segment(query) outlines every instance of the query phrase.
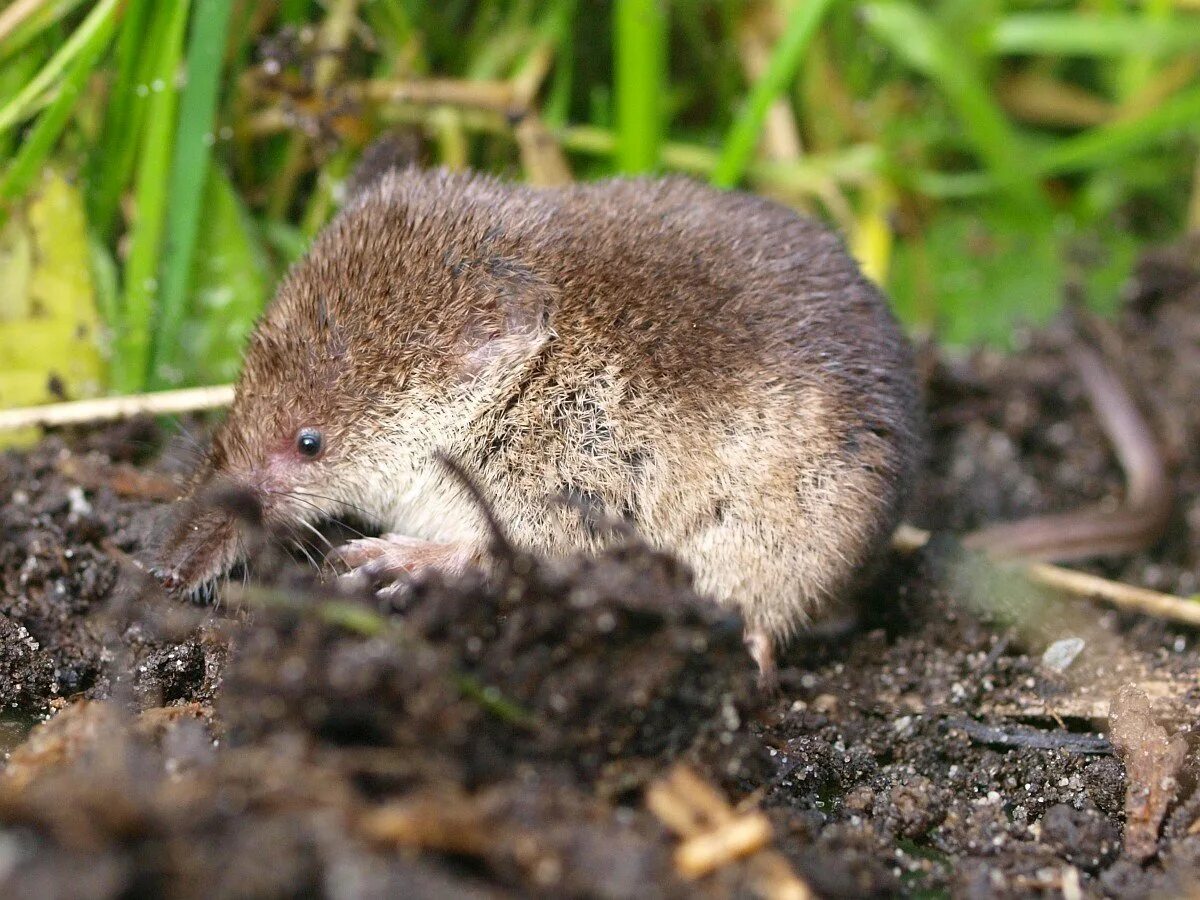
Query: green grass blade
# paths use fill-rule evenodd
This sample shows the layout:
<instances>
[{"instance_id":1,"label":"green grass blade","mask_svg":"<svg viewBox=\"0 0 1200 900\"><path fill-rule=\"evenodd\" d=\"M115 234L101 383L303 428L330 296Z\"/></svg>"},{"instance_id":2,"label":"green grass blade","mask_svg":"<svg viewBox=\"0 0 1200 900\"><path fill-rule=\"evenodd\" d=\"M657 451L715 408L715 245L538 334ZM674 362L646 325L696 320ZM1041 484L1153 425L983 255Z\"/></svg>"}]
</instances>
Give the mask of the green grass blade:
<instances>
[{"instance_id":1,"label":"green grass blade","mask_svg":"<svg viewBox=\"0 0 1200 900\"><path fill-rule=\"evenodd\" d=\"M17 55L0 66L0 105L16 94L40 68L44 61L44 55L39 53L37 48L31 48L25 52ZM13 156L22 136L14 129L0 134L0 159L7 159Z\"/></svg>"},{"instance_id":2,"label":"green grass blade","mask_svg":"<svg viewBox=\"0 0 1200 900\"><path fill-rule=\"evenodd\" d=\"M93 236L89 239L89 252L90 270L96 293L96 306L104 322L111 331L119 319L119 276L115 260L103 244Z\"/></svg>"},{"instance_id":3,"label":"green grass blade","mask_svg":"<svg viewBox=\"0 0 1200 900\"><path fill-rule=\"evenodd\" d=\"M75 30L63 45L20 93L0 110L0 131L5 131L27 116L44 93L50 89L71 63L91 44L97 32L108 27L119 0L101 0Z\"/></svg>"},{"instance_id":4,"label":"green grass blade","mask_svg":"<svg viewBox=\"0 0 1200 900\"><path fill-rule=\"evenodd\" d=\"M285 24L292 25L304 24L307 20L312 6L312 0L281 0L279 14L280 21Z\"/></svg>"},{"instance_id":5,"label":"green grass blade","mask_svg":"<svg viewBox=\"0 0 1200 900\"><path fill-rule=\"evenodd\" d=\"M174 364L195 245L200 222L201 204L212 153L213 131L228 26L233 0L197 0L187 52L187 80L179 101L179 116L168 190L170 200L165 223L166 240L162 262L151 383L162 385L161 370Z\"/></svg>"},{"instance_id":6,"label":"green grass blade","mask_svg":"<svg viewBox=\"0 0 1200 900\"><path fill-rule=\"evenodd\" d=\"M732 187L740 182L755 151L764 121L771 105L787 88L794 79L799 66L824 16L835 0L806 0L795 6L785 32L772 53L766 70L751 90L744 108L736 118L726 137L722 154L712 178L712 183L721 187Z\"/></svg>"},{"instance_id":7,"label":"green grass blade","mask_svg":"<svg viewBox=\"0 0 1200 900\"><path fill-rule=\"evenodd\" d=\"M1200 134L1200 85L1178 93L1140 116L1096 127L1080 135L1057 142L1029 161L1029 172L1041 177L1096 171L1126 163L1137 153L1171 138L1174 134ZM978 197L995 191L999 183L987 172L957 173L918 172L915 179L917 187L928 196L943 199L961 199Z\"/></svg>"},{"instance_id":8,"label":"green grass blade","mask_svg":"<svg viewBox=\"0 0 1200 900\"><path fill-rule=\"evenodd\" d=\"M151 337L151 322L158 291L158 272L167 201L167 181L172 150L178 89L175 80L182 58L182 46L191 0L175 0L162 8L169 14L164 39L157 47L142 137L135 192L137 213L130 235L130 249L125 269L123 306L116 341L117 352L113 358L112 383L118 392L133 392L143 388L147 379Z\"/></svg>"},{"instance_id":9,"label":"green grass blade","mask_svg":"<svg viewBox=\"0 0 1200 900\"><path fill-rule=\"evenodd\" d=\"M379 57L373 67L374 77L381 78L392 77L403 74L404 63L416 68L417 59L404 60L405 49L415 45L418 35L401 0L376 0L365 5L362 13L380 47Z\"/></svg>"},{"instance_id":10,"label":"green grass blade","mask_svg":"<svg viewBox=\"0 0 1200 900\"><path fill-rule=\"evenodd\" d=\"M329 220L335 209L335 187L345 180L349 173L354 154L348 149L342 149L333 155L318 172L317 183L302 217L300 229L307 239L312 239Z\"/></svg>"},{"instance_id":11,"label":"green grass blade","mask_svg":"<svg viewBox=\"0 0 1200 900\"><path fill-rule=\"evenodd\" d=\"M1137 15L1082 15L1071 12L1036 12L1011 15L1000 20L991 31L988 47L992 52L1006 54L1068 56L1121 57L1133 53L1158 54L1200 50L1200 22L1190 17L1183 17L1176 21L1161 21Z\"/></svg>"},{"instance_id":12,"label":"green grass blade","mask_svg":"<svg viewBox=\"0 0 1200 900\"><path fill-rule=\"evenodd\" d=\"M619 144L616 162L619 169L625 172L654 171L660 164L660 149L664 134L663 101L667 88L666 49L666 17L660 0L614 0L614 83Z\"/></svg>"},{"instance_id":13,"label":"green grass blade","mask_svg":"<svg viewBox=\"0 0 1200 900\"><path fill-rule=\"evenodd\" d=\"M104 241L111 244L121 194L129 184L136 161L141 124L149 98L138 89L145 85L154 56L143 48L160 46L169 17L163 7L154 11L152 20L153 0L131 0L126 4L117 40L115 73L100 138L89 159L86 182L88 193L89 217L93 232Z\"/></svg>"},{"instance_id":14,"label":"green grass blade","mask_svg":"<svg viewBox=\"0 0 1200 900\"><path fill-rule=\"evenodd\" d=\"M863 4L869 30L912 67L930 79L945 96L962 125L964 133L978 155L1000 184L1021 202L1032 208L1046 208L1046 203L1030 170L1032 152L1020 134L1014 130L985 85L971 58L961 51L933 19L914 5L898 0Z\"/></svg>"},{"instance_id":15,"label":"green grass blade","mask_svg":"<svg viewBox=\"0 0 1200 900\"><path fill-rule=\"evenodd\" d=\"M310 243L306 235L298 228L292 225L278 221L266 220L262 225L262 238L268 247L278 259L281 267L285 268L298 261L307 251Z\"/></svg>"},{"instance_id":16,"label":"green grass blade","mask_svg":"<svg viewBox=\"0 0 1200 900\"><path fill-rule=\"evenodd\" d=\"M60 137L79 99L86 81L108 47L115 31L115 16L116 0L108 0L106 16L100 20L99 27L91 31L76 57L72 61L52 103L39 117L31 131L22 142L16 156L0 178L0 201L11 201L25 192Z\"/></svg>"},{"instance_id":17,"label":"green grass blade","mask_svg":"<svg viewBox=\"0 0 1200 900\"><path fill-rule=\"evenodd\" d=\"M1055 145L1043 154L1037 167L1044 174L1061 174L1093 169L1119 163L1137 151L1161 141L1175 133L1189 132L1200 135L1200 85L1179 93L1138 117L1098 127L1077 137L1065 140Z\"/></svg>"},{"instance_id":18,"label":"green grass blade","mask_svg":"<svg viewBox=\"0 0 1200 900\"><path fill-rule=\"evenodd\" d=\"M565 125L569 117L575 65L575 37L574 24L577 14L577 0L562 0L551 15L547 15L547 21L551 27L550 37L554 46L554 65L546 101L543 105L542 116L544 121L553 128Z\"/></svg>"},{"instance_id":19,"label":"green grass blade","mask_svg":"<svg viewBox=\"0 0 1200 900\"><path fill-rule=\"evenodd\" d=\"M219 164L210 165L204 199L205 227L198 239L189 281L188 308L189 316L180 333L174 365L178 366L177 378L184 384L217 384L234 380L240 370L241 352L269 293L273 278L256 229L239 196Z\"/></svg>"},{"instance_id":20,"label":"green grass blade","mask_svg":"<svg viewBox=\"0 0 1200 900\"><path fill-rule=\"evenodd\" d=\"M1144 90L1153 79L1159 61L1167 56L1156 42L1147 42L1133 47L1122 58L1115 74L1116 98L1123 103L1128 101ZM1190 16L1174 21L1174 0L1145 0L1142 6L1139 23L1152 29L1168 29L1175 31L1179 25L1183 25L1183 34L1189 39L1180 52L1200 48L1200 27L1194 27Z\"/></svg>"},{"instance_id":21,"label":"green grass blade","mask_svg":"<svg viewBox=\"0 0 1200 900\"><path fill-rule=\"evenodd\" d=\"M15 29L0 45L0 63L5 62L25 48L48 29L60 21L81 4L84 0L57 0L57 2L45 5Z\"/></svg>"}]
</instances>

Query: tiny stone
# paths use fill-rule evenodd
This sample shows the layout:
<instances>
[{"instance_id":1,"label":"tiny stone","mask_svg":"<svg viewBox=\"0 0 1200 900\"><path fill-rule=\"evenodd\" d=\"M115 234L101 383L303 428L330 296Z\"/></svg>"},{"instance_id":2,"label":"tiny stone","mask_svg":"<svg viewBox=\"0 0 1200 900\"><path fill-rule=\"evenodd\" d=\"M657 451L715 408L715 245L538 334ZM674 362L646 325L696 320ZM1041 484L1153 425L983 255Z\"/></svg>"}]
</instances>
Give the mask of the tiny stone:
<instances>
[{"instance_id":1,"label":"tiny stone","mask_svg":"<svg viewBox=\"0 0 1200 900\"><path fill-rule=\"evenodd\" d=\"M1042 655L1042 664L1057 672L1065 672L1087 644L1083 639L1076 637L1072 637L1059 640L1050 645Z\"/></svg>"}]
</instances>

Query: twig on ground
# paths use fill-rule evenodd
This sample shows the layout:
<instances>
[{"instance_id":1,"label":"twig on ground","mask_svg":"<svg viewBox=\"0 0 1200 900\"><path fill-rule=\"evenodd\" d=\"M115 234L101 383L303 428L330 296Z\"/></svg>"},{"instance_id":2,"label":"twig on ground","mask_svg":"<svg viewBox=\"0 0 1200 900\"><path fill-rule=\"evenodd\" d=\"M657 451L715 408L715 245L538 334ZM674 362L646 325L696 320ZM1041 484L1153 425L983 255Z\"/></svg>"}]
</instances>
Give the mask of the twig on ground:
<instances>
[{"instance_id":1,"label":"twig on ground","mask_svg":"<svg viewBox=\"0 0 1200 900\"><path fill-rule=\"evenodd\" d=\"M795 874L783 856L769 847L772 837L771 823L760 810L740 812L734 809L716 789L685 765L678 765L663 778L651 785L646 794L647 807L664 825L683 839L675 854L676 869L687 879L701 878L740 859L750 857L748 862L758 894L773 900L808 900L814 896L808 885Z\"/></svg>"},{"instance_id":2,"label":"twig on ground","mask_svg":"<svg viewBox=\"0 0 1200 900\"><path fill-rule=\"evenodd\" d=\"M1101 599L1124 610L1146 614L1195 627L1200 626L1200 604L1188 599L1114 581L1090 574L1043 563L1034 563L1025 568L1025 572L1032 581L1074 595Z\"/></svg>"},{"instance_id":3,"label":"twig on ground","mask_svg":"<svg viewBox=\"0 0 1200 900\"><path fill-rule=\"evenodd\" d=\"M1032 582L1075 596L1099 599L1123 610L1157 617L1194 627L1200 627L1200 604L1187 599L1103 578L1098 576L1045 563L1009 563L1005 565L1022 574ZM892 537L892 546L899 552L912 553L924 547L931 539L932 533L903 523Z\"/></svg>"},{"instance_id":4,"label":"twig on ground","mask_svg":"<svg viewBox=\"0 0 1200 900\"><path fill-rule=\"evenodd\" d=\"M213 387L193 388L133 395L82 400L28 407L0 410L0 432L37 427L53 427L119 420L140 415L171 415L209 410L228 406L233 399L234 388L231 384Z\"/></svg>"},{"instance_id":5,"label":"twig on ground","mask_svg":"<svg viewBox=\"0 0 1200 900\"><path fill-rule=\"evenodd\" d=\"M993 558L1063 562L1102 554L1109 555L1135 552L1153 544L1166 529L1173 505L1172 486L1156 436L1120 376L1100 353L1088 346L1084 338L1099 344L1097 329L1081 311L1074 315L1076 331L1082 334L1067 352L1084 386L1093 409L1122 468L1126 482L1125 501L1115 509L1093 507L991 525L962 537L966 548L983 551Z\"/></svg>"},{"instance_id":6,"label":"twig on ground","mask_svg":"<svg viewBox=\"0 0 1200 900\"><path fill-rule=\"evenodd\" d=\"M368 811L358 821L358 830L370 841L378 845L453 853L465 856L484 857L496 850L496 831L478 804L467 797L440 795L390 803Z\"/></svg>"},{"instance_id":7,"label":"twig on ground","mask_svg":"<svg viewBox=\"0 0 1200 900\"><path fill-rule=\"evenodd\" d=\"M737 817L710 831L700 833L686 839L679 847L675 856L676 865L681 874L690 879L702 877L733 861L760 851L772 838L772 829L769 821L760 811Z\"/></svg>"},{"instance_id":8,"label":"twig on ground","mask_svg":"<svg viewBox=\"0 0 1200 900\"><path fill-rule=\"evenodd\" d=\"M964 732L974 742L1003 747L1058 751L1086 754L1111 755L1114 751L1113 745L1106 739L1098 736L1060 731L1047 731L1025 726L1011 725L1003 727L992 726L967 718L950 718L943 721L944 727Z\"/></svg>"}]
</instances>

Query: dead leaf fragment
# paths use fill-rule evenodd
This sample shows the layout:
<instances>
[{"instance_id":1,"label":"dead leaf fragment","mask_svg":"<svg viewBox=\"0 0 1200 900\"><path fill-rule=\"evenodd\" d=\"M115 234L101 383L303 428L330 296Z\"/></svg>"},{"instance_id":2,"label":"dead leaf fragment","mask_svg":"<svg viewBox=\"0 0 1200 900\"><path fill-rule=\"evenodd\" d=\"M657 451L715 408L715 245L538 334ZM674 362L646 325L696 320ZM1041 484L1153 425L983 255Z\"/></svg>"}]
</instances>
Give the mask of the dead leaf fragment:
<instances>
[{"instance_id":1,"label":"dead leaf fragment","mask_svg":"<svg viewBox=\"0 0 1200 900\"><path fill-rule=\"evenodd\" d=\"M685 765L678 765L646 791L646 806L665 826L683 839L675 854L675 865L678 872L687 879L701 878L741 859L747 859L749 884L754 894L773 900L809 900L814 896L808 885L793 872L786 859L770 847L773 837L770 820L759 810L739 811L731 806L718 790Z\"/></svg>"},{"instance_id":2,"label":"dead leaf fragment","mask_svg":"<svg viewBox=\"0 0 1200 900\"><path fill-rule=\"evenodd\" d=\"M1127 781L1125 807L1126 817L1124 842L1126 854L1140 862L1150 858L1157 852L1158 834L1165 814L1178 789L1178 774L1186 757L1187 745L1181 736L1169 737L1165 729L1153 721L1151 699L1140 689L1132 684L1121 689L1113 703L1109 723L1111 740L1125 764Z\"/></svg>"}]
</instances>

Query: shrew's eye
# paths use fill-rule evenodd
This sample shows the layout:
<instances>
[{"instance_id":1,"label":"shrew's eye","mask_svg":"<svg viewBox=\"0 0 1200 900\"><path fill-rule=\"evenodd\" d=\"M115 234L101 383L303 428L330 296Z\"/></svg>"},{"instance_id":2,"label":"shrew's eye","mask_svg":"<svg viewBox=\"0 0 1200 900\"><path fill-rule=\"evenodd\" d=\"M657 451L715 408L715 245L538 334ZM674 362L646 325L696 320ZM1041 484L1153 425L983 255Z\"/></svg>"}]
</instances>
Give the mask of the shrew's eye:
<instances>
[{"instance_id":1,"label":"shrew's eye","mask_svg":"<svg viewBox=\"0 0 1200 900\"><path fill-rule=\"evenodd\" d=\"M311 459L319 455L323 447L323 437L320 431L314 428L303 428L297 433L296 444L298 452L305 457Z\"/></svg>"}]
</instances>

